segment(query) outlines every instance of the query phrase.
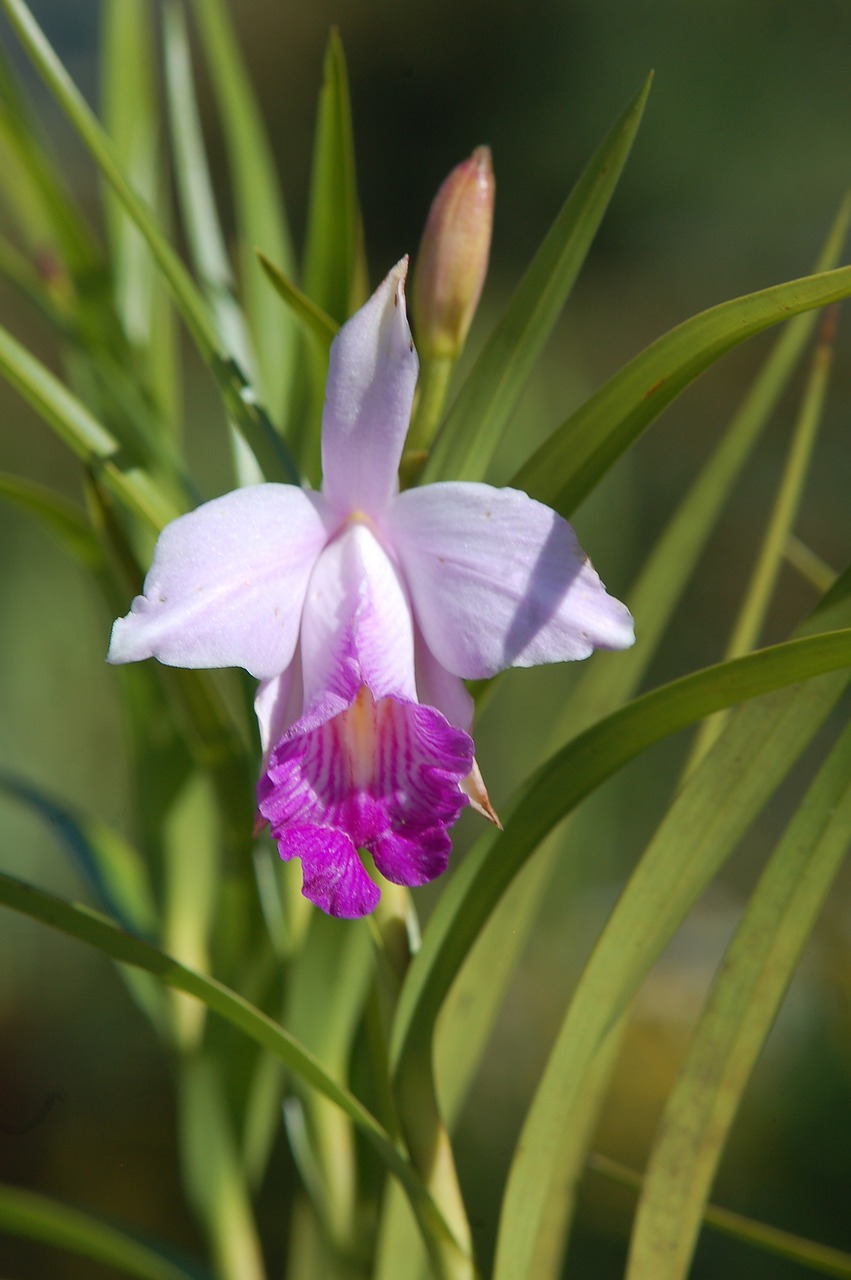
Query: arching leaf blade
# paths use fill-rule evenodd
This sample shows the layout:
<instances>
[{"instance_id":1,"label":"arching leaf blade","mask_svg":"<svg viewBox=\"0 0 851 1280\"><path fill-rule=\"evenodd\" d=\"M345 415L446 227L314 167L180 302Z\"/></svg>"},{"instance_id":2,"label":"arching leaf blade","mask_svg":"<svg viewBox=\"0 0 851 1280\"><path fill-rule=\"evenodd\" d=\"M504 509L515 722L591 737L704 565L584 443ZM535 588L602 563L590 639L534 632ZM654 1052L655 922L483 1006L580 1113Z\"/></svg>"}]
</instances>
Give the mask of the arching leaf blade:
<instances>
[{"instance_id":1,"label":"arching leaf blade","mask_svg":"<svg viewBox=\"0 0 851 1280\"><path fill-rule=\"evenodd\" d=\"M672 1093L667 1101L645 1176L631 1243L627 1280L681 1280L686 1275L717 1166L748 1079L829 890L851 844L851 726L844 733L795 814L757 886L715 980Z\"/></svg>"},{"instance_id":2,"label":"arching leaf blade","mask_svg":"<svg viewBox=\"0 0 851 1280\"><path fill-rule=\"evenodd\" d=\"M497 1252L496 1280L517 1274L536 1274L543 1278L558 1275L574 1199L563 1194L565 1186L575 1186L587 1152L573 1141L573 1125L587 1116L589 1093L599 1094L595 1067L600 1046L625 1011L641 980L698 897L823 722L848 683L847 671L837 668L833 674L775 691L771 696L739 709L711 753L678 793L621 896L579 981L521 1133L504 1198ZM831 607L822 607L806 626L810 629L826 616L848 620L847 580ZM759 653L748 656L761 665Z\"/></svg>"},{"instance_id":3,"label":"arching leaf blade","mask_svg":"<svg viewBox=\"0 0 851 1280\"><path fill-rule=\"evenodd\" d=\"M581 268L616 187L640 124L652 81L651 75L609 132L577 182L446 415L419 476L424 483L440 479L481 480L525 387L530 373L554 327Z\"/></svg>"},{"instance_id":4,"label":"arching leaf blade","mask_svg":"<svg viewBox=\"0 0 851 1280\"><path fill-rule=\"evenodd\" d=\"M616 461L675 397L718 359L746 339L794 315L825 305L851 295L851 267L844 267L779 285L720 304L695 316L665 334L627 364L558 428L515 475L512 484L568 516Z\"/></svg>"},{"instance_id":5,"label":"arching leaf blade","mask_svg":"<svg viewBox=\"0 0 851 1280\"><path fill-rule=\"evenodd\" d=\"M303 1081L339 1106L357 1127L391 1173L398 1178L407 1193L429 1246L436 1240L451 1247L454 1242L449 1229L402 1151L358 1099L326 1073L318 1061L279 1024L216 979L193 971L138 937L125 932L104 916L78 904L70 903L0 872L0 903L80 940L118 961L152 973L163 985L195 997L261 1047L274 1054Z\"/></svg>"}]
</instances>

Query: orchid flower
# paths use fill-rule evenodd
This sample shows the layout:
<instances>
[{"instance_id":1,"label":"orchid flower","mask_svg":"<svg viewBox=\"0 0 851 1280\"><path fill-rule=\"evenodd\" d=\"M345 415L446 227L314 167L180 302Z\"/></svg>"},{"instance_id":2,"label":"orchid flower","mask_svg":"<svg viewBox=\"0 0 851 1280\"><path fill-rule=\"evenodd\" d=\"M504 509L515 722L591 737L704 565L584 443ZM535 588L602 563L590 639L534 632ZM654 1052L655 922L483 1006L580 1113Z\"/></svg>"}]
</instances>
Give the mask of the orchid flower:
<instances>
[{"instance_id":1,"label":"orchid flower","mask_svg":"<svg viewBox=\"0 0 851 1280\"><path fill-rule=\"evenodd\" d=\"M445 870L450 850L448 830L468 803L494 818L475 760L471 731L474 703L463 681L490 677L506 668L585 658L595 649L622 649L633 643L633 622L625 606L607 594L566 520L520 491L451 481L398 492L398 471L415 393L418 363L405 313L403 259L359 312L342 327L332 346L322 426L323 483L320 493L274 482L246 487L213 500L168 525L159 538L141 596L114 626L107 660L116 664L154 656L164 663L189 668L241 666L261 681L255 702L264 754L257 804L283 859L301 858L305 896L329 914L352 918L371 912L381 895L358 855L366 849L379 873L395 884L420 886Z\"/></svg>"}]
</instances>

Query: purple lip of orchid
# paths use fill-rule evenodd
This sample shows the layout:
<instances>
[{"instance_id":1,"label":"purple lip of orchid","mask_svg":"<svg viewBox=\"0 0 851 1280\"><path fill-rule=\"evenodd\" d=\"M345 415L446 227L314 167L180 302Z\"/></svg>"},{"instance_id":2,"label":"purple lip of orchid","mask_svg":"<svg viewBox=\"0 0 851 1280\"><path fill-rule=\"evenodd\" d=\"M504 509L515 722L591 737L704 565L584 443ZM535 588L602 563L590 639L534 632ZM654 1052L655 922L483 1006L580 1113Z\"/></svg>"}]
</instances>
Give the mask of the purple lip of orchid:
<instances>
[{"instance_id":1,"label":"purple lip of orchid","mask_svg":"<svg viewBox=\"0 0 851 1280\"><path fill-rule=\"evenodd\" d=\"M425 884L446 868L450 845L448 831L467 802L493 817L472 752L472 700L462 681L492 676L505 668L585 658L595 649L626 649L635 639L627 607L608 595L568 525L559 515L520 492L476 483L446 482L398 493L398 472L419 368L404 309L405 258L339 333L332 347L322 427L323 486L319 493L277 483L237 489L172 522L159 537L142 595L114 626L107 660L116 664L154 656L166 664L194 668L242 666L261 681L255 703L265 755L257 802L284 859L301 858L306 896L329 914L352 918L371 912L381 895L357 854L366 848L384 878L403 885Z\"/></svg>"}]
</instances>

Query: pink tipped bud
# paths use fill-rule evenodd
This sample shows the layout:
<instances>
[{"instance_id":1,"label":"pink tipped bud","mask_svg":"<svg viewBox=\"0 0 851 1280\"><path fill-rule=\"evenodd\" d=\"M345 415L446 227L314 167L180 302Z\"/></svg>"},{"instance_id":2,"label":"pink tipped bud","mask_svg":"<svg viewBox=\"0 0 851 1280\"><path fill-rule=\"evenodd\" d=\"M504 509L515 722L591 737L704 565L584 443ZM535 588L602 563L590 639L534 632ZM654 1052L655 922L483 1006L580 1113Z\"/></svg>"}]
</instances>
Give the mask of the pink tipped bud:
<instances>
[{"instance_id":1,"label":"pink tipped bud","mask_svg":"<svg viewBox=\"0 0 851 1280\"><path fill-rule=\"evenodd\" d=\"M492 226L495 187L489 147L481 146L466 160L454 168L439 189L431 207L418 254L412 290L416 342L422 354L455 357L462 347L476 309L487 272Z\"/></svg>"}]
</instances>

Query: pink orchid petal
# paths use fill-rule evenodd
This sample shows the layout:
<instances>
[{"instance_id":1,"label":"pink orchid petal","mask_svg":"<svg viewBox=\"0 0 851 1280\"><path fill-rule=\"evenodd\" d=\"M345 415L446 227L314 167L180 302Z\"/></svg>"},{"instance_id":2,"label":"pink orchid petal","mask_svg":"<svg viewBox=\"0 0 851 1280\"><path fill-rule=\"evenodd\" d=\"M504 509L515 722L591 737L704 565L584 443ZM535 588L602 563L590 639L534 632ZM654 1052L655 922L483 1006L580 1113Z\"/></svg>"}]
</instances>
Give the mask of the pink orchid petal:
<instances>
[{"instance_id":1,"label":"pink orchid petal","mask_svg":"<svg viewBox=\"0 0 851 1280\"><path fill-rule=\"evenodd\" d=\"M243 667L259 679L278 675L292 660L298 637L303 599L316 558L328 536L323 499L293 486L267 484L242 488L207 503L169 524L160 535L142 595L134 598L129 615L115 622L107 658L115 664L153 656L169 665L191 668Z\"/></svg>"},{"instance_id":2,"label":"pink orchid petal","mask_svg":"<svg viewBox=\"0 0 851 1280\"><path fill-rule=\"evenodd\" d=\"M354 629L355 647L362 681L368 685L377 699L389 694L416 701L413 624L410 602L397 570L370 528L359 522L353 523L322 552L311 577L304 605L301 646L304 668L304 701L307 708L322 690L340 691L340 669L349 660L341 646L350 626Z\"/></svg>"},{"instance_id":3,"label":"pink orchid petal","mask_svg":"<svg viewBox=\"0 0 851 1280\"><path fill-rule=\"evenodd\" d=\"M329 915L346 919L359 918L372 912L380 899L380 890L367 873L352 842L344 832L318 826L290 827L277 843L283 860L301 859L303 872L303 895Z\"/></svg>"},{"instance_id":4,"label":"pink orchid petal","mask_svg":"<svg viewBox=\"0 0 851 1280\"><path fill-rule=\"evenodd\" d=\"M457 482L432 485L400 494L384 524L397 553L425 642L443 668L465 679L490 677L504 668L585 658L596 648L621 649L634 643L633 621L626 607L607 593L567 522L550 509L514 489L499 490L483 484Z\"/></svg>"},{"instance_id":5,"label":"pink orchid petal","mask_svg":"<svg viewBox=\"0 0 851 1280\"><path fill-rule=\"evenodd\" d=\"M320 895L339 880L353 893L351 850L367 848L384 876L397 883L416 886L444 871L450 847L447 831L468 801L459 786L472 767L474 746L466 733L451 726L437 710L389 697L376 699L360 678L353 631L348 632L345 663L340 663L338 689L319 698L305 716L288 730L272 752L258 788L258 806L284 858L302 857L305 871L305 894L318 902L307 880L317 875ZM347 687L352 698L343 711L337 709ZM316 873L317 850L324 849L320 871ZM337 906L322 908L340 914Z\"/></svg>"},{"instance_id":6,"label":"pink orchid petal","mask_svg":"<svg viewBox=\"0 0 851 1280\"><path fill-rule=\"evenodd\" d=\"M403 259L388 275L370 300L344 325L332 344L322 427L323 492L341 517L358 510L377 516L396 493L398 468L409 422L418 368L418 363L406 317L404 291L407 259Z\"/></svg>"}]
</instances>

